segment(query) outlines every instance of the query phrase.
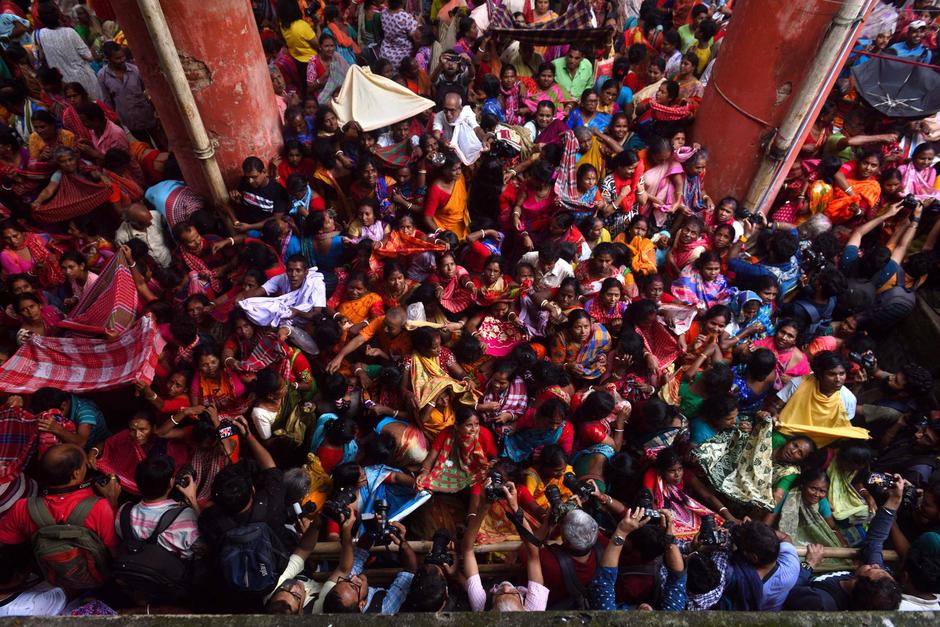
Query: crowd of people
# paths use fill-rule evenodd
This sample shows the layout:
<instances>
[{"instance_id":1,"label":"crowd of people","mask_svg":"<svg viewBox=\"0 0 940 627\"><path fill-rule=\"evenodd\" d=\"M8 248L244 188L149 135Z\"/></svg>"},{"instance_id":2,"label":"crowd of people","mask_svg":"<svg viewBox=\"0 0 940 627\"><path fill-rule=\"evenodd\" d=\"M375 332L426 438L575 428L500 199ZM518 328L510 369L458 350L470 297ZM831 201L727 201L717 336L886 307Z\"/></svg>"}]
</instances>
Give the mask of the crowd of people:
<instances>
[{"instance_id":1,"label":"crowd of people","mask_svg":"<svg viewBox=\"0 0 940 627\"><path fill-rule=\"evenodd\" d=\"M183 179L122 32L101 2L2 0L0 4L0 221L3 323L0 354L0 616L163 611L278 614L581 610L940 610L940 422L931 365L904 361L888 372L878 360L880 349L915 311L918 291L936 287L940 217L936 114L913 121L887 118L860 99L847 69L879 55L924 63L936 58L939 10L931 0L879 0L773 203L759 213L706 184L709 149L695 142L696 112L734 14L734 0L506 0L488 5L457 0L251 1L283 121L283 151L269 160L248 154L226 207L212 207ZM357 65L375 75L375 89L426 97L433 108L369 132L363 119L341 123L333 100ZM521 31L577 14L599 39L532 43ZM496 10L510 12L513 28L492 28Z\"/></svg>"}]
</instances>

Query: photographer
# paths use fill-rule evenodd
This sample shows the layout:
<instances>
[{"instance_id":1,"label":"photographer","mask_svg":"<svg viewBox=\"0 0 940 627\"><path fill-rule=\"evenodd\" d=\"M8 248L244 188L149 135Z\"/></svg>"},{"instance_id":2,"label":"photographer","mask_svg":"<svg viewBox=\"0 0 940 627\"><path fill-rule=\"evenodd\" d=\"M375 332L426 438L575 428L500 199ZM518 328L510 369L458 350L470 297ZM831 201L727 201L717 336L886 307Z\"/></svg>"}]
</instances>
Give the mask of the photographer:
<instances>
[{"instance_id":1,"label":"photographer","mask_svg":"<svg viewBox=\"0 0 940 627\"><path fill-rule=\"evenodd\" d=\"M779 611L791 589L796 585L800 572L800 561L795 548L786 535L775 531L762 522L750 521L735 526L732 531L733 551L728 567L727 583L720 602L720 609L740 611Z\"/></svg>"},{"instance_id":2,"label":"photographer","mask_svg":"<svg viewBox=\"0 0 940 627\"><path fill-rule=\"evenodd\" d=\"M352 530L357 518L353 513L343 524L341 534L341 562L326 582L335 584L324 596L323 612L341 614L364 613L397 614L405 600L417 569L417 559L409 543L405 540L406 530L403 524L396 522L390 523L396 531L391 537L391 543L398 546L402 569L388 589L370 587L366 575L362 572L374 540L373 533L363 533L354 549L352 535Z\"/></svg>"},{"instance_id":3,"label":"photographer","mask_svg":"<svg viewBox=\"0 0 940 627\"><path fill-rule=\"evenodd\" d=\"M930 481L933 474L940 466L940 420L932 415L928 417L908 415L903 416L887 430L884 436L876 459L872 466L875 470L901 474L907 480L917 487L925 486Z\"/></svg>"},{"instance_id":4,"label":"photographer","mask_svg":"<svg viewBox=\"0 0 940 627\"><path fill-rule=\"evenodd\" d=\"M279 577L275 590L266 601L266 612L270 614L285 614L322 613L325 595L332 589L334 582L318 583L303 575L306 560L309 558L316 546L320 532L322 517L318 512L311 516L303 515L298 518L298 526L305 527L297 546L288 561L286 567ZM340 565L346 559L346 570L352 567L352 552L341 554ZM355 523L355 517L350 515L351 524Z\"/></svg>"},{"instance_id":5,"label":"photographer","mask_svg":"<svg viewBox=\"0 0 940 627\"><path fill-rule=\"evenodd\" d=\"M747 259L736 256L729 257L728 270L735 275L740 285L750 285L763 276L772 276L778 281L780 288L778 299L782 301L785 296L798 287L802 272L798 256L799 248L799 237L795 229L777 230L776 223L771 223L770 232L765 241L766 256L756 264ZM745 235L740 238L739 242L744 243L759 235L767 223L762 215L760 220L747 220L745 226Z\"/></svg>"},{"instance_id":6,"label":"photographer","mask_svg":"<svg viewBox=\"0 0 940 627\"><path fill-rule=\"evenodd\" d=\"M573 509L566 514L560 523L562 545L544 545L540 551L540 558L545 586L549 591L548 607L553 610L558 609L588 609L587 587L590 583L598 566L606 540L598 534L598 524L591 516L581 509Z\"/></svg>"},{"instance_id":7,"label":"photographer","mask_svg":"<svg viewBox=\"0 0 940 627\"><path fill-rule=\"evenodd\" d=\"M463 586L464 581L456 562L450 535L446 530L440 529L434 533L432 550L426 555L424 564L418 568L402 610L406 612L437 612L454 609L451 602L452 596L449 590L449 581Z\"/></svg>"},{"instance_id":8,"label":"photographer","mask_svg":"<svg viewBox=\"0 0 940 627\"><path fill-rule=\"evenodd\" d=\"M903 415L917 412L928 409L934 405L931 395L934 381L930 372L925 368L913 362L904 363L895 374L880 369L873 353L858 355L853 353L848 356L854 363L856 356L862 358L869 380L868 384L858 394L858 403L857 414L865 418L866 422L874 422L885 423L898 420Z\"/></svg>"},{"instance_id":9,"label":"photographer","mask_svg":"<svg viewBox=\"0 0 940 627\"><path fill-rule=\"evenodd\" d=\"M894 485L888 490L888 496L883 506L879 508L869 526L867 535L861 548L860 565L851 573L827 575L814 580L814 569L823 561L823 546L816 544L809 545L806 558L801 564L797 584L789 594L784 605L785 610L858 611L896 610L901 600L900 587L885 566L882 551L902 502L904 487L908 484L897 474Z\"/></svg>"},{"instance_id":10,"label":"photographer","mask_svg":"<svg viewBox=\"0 0 940 627\"><path fill-rule=\"evenodd\" d=\"M544 586L538 545L532 543L531 530L518 505L516 487L512 482L506 482L503 487L508 515L513 522L527 531L523 536L528 581L525 587L518 587L507 581L500 582L490 590L493 611L545 611L550 591ZM471 519L464 533L461 548L464 575L466 579L466 589L472 611L484 611L487 600L487 592L483 587L474 551L477 536L492 504L488 499L481 499L477 511L470 515Z\"/></svg>"},{"instance_id":11,"label":"photographer","mask_svg":"<svg viewBox=\"0 0 940 627\"><path fill-rule=\"evenodd\" d=\"M592 608L599 610L618 610L633 609L626 603L617 604L615 585L622 571L627 572L635 570L624 564L625 568L619 566L622 562L621 556L625 545L629 551L635 551L644 545L643 539L638 537L637 531L646 527L650 520L644 508L629 509L619 523L605 550L598 569L590 585L591 590ZM662 554L664 563L668 571L665 588L655 595L662 600L656 605L665 610L683 610L686 604L685 583L685 568L682 556L674 536L673 518L669 510L661 510L663 526L658 528L665 531L666 548ZM635 609L651 609L649 603L643 602Z\"/></svg>"}]
</instances>

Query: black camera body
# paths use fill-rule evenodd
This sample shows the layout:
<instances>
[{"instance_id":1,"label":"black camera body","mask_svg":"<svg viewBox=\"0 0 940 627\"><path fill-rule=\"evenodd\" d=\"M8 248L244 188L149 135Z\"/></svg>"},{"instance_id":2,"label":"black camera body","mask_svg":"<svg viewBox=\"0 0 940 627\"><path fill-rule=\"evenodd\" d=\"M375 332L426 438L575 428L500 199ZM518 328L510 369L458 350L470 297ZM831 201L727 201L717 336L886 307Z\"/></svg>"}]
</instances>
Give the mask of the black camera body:
<instances>
[{"instance_id":1,"label":"black camera body","mask_svg":"<svg viewBox=\"0 0 940 627\"><path fill-rule=\"evenodd\" d=\"M355 501L357 496L354 488L350 487L342 487L335 491L323 504L323 515L329 518L341 526L351 515L350 505Z\"/></svg>"},{"instance_id":2,"label":"black camera body","mask_svg":"<svg viewBox=\"0 0 940 627\"><path fill-rule=\"evenodd\" d=\"M438 529L434 534L432 538L432 548L425 558L425 563L441 566L441 567L454 565L454 558L448 549L451 540L451 536L446 529Z\"/></svg>"},{"instance_id":3,"label":"black camera body","mask_svg":"<svg viewBox=\"0 0 940 627\"><path fill-rule=\"evenodd\" d=\"M857 364L867 371L872 371L875 369L877 362L876 358L872 355L868 353L862 354L853 351L848 353L848 359L852 362Z\"/></svg>"},{"instance_id":4,"label":"black camera body","mask_svg":"<svg viewBox=\"0 0 940 627\"><path fill-rule=\"evenodd\" d=\"M505 482L504 476L498 470L491 470L489 474L490 484L485 487L485 496L488 502L495 502L505 497L503 489Z\"/></svg>"},{"instance_id":5,"label":"black camera body","mask_svg":"<svg viewBox=\"0 0 940 627\"><path fill-rule=\"evenodd\" d=\"M550 506L550 514L552 523L557 524L571 511L577 508L573 501L565 501L562 497L560 490L556 484L548 484L545 490L545 494Z\"/></svg>"},{"instance_id":6,"label":"black camera body","mask_svg":"<svg viewBox=\"0 0 940 627\"><path fill-rule=\"evenodd\" d=\"M371 518L364 518L365 532L371 535L373 544L381 546L388 546L394 538L399 536L399 530L388 522L388 503L383 499L376 499L374 506L374 516Z\"/></svg>"},{"instance_id":7,"label":"black camera body","mask_svg":"<svg viewBox=\"0 0 940 627\"><path fill-rule=\"evenodd\" d=\"M896 482L894 476L886 473L872 472L866 481L867 488L881 498L884 496L890 488L894 487ZM915 488L911 485L907 485L904 489L901 502L901 507L910 508L916 504L917 497Z\"/></svg>"},{"instance_id":8,"label":"black camera body","mask_svg":"<svg viewBox=\"0 0 940 627\"><path fill-rule=\"evenodd\" d=\"M914 194L907 194L901 201L901 208L909 210L914 210L918 204L918 200Z\"/></svg>"},{"instance_id":9,"label":"black camera body","mask_svg":"<svg viewBox=\"0 0 940 627\"><path fill-rule=\"evenodd\" d=\"M706 515L701 518L700 529L697 538L700 545L707 546L716 546L722 544L722 540L718 532L714 515Z\"/></svg>"},{"instance_id":10,"label":"black camera body","mask_svg":"<svg viewBox=\"0 0 940 627\"><path fill-rule=\"evenodd\" d=\"M175 479L176 485L182 488L187 488L195 478L195 470L190 465L184 465L177 473Z\"/></svg>"},{"instance_id":11,"label":"black camera body","mask_svg":"<svg viewBox=\"0 0 940 627\"><path fill-rule=\"evenodd\" d=\"M588 482L579 480L574 473L569 472L564 475L563 480L563 484L571 491L573 495L579 497L582 503L584 503L594 495L594 490L592 485Z\"/></svg>"},{"instance_id":12,"label":"black camera body","mask_svg":"<svg viewBox=\"0 0 940 627\"><path fill-rule=\"evenodd\" d=\"M641 488L638 492L634 507L643 509L643 516L649 518L650 523L659 524L662 518L662 514L655 508L652 494L648 488Z\"/></svg>"}]
</instances>

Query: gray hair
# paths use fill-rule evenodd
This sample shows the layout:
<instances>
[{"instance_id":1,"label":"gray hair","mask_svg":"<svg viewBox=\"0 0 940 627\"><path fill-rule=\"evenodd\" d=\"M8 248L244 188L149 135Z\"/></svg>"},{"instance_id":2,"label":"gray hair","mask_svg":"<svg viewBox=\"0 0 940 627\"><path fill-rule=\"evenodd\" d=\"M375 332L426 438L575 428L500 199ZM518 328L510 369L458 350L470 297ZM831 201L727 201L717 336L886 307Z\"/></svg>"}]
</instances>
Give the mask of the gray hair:
<instances>
[{"instance_id":1,"label":"gray hair","mask_svg":"<svg viewBox=\"0 0 940 627\"><path fill-rule=\"evenodd\" d=\"M302 502L310 491L311 482L308 474L305 469L301 467L292 468L284 472L283 479L285 502L289 504L296 502Z\"/></svg>"},{"instance_id":2,"label":"gray hair","mask_svg":"<svg viewBox=\"0 0 940 627\"><path fill-rule=\"evenodd\" d=\"M576 509L569 512L561 522L561 533L564 544L571 549L577 552L587 551L596 544L598 533L598 523L588 514L582 510Z\"/></svg>"}]
</instances>

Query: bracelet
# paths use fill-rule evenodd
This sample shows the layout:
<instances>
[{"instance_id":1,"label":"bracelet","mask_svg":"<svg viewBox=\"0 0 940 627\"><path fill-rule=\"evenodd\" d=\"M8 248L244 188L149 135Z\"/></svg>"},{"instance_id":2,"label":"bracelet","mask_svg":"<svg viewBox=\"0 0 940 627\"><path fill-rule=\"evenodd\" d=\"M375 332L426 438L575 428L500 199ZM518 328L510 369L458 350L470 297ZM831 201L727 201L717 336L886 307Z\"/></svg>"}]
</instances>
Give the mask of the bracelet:
<instances>
[{"instance_id":1,"label":"bracelet","mask_svg":"<svg viewBox=\"0 0 940 627\"><path fill-rule=\"evenodd\" d=\"M427 170L422 170L420 169L416 171L418 172L416 173L421 174L427 174Z\"/></svg>"},{"instance_id":2,"label":"bracelet","mask_svg":"<svg viewBox=\"0 0 940 627\"><path fill-rule=\"evenodd\" d=\"M136 262L131 262L133 263L128 264L128 267L132 269L136 267ZM33 273L28 273L31 274Z\"/></svg>"},{"instance_id":3,"label":"bracelet","mask_svg":"<svg viewBox=\"0 0 940 627\"><path fill-rule=\"evenodd\" d=\"M340 155L340 154L344 154L342 150L339 150L334 153L334 157Z\"/></svg>"},{"instance_id":4,"label":"bracelet","mask_svg":"<svg viewBox=\"0 0 940 627\"><path fill-rule=\"evenodd\" d=\"M397 418L399 415L399 410L395 410L392 417L395 418Z\"/></svg>"},{"instance_id":5,"label":"bracelet","mask_svg":"<svg viewBox=\"0 0 940 627\"><path fill-rule=\"evenodd\" d=\"M518 173L516 173L518 172L514 169L511 168L506 171L513 177L516 177Z\"/></svg>"},{"instance_id":6,"label":"bracelet","mask_svg":"<svg viewBox=\"0 0 940 627\"><path fill-rule=\"evenodd\" d=\"M100 456L100 451L97 447L93 447L88 451L90 452L94 451L96 457Z\"/></svg>"},{"instance_id":7,"label":"bracelet","mask_svg":"<svg viewBox=\"0 0 940 627\"><path fill-rule=\"evenodd\" d=\"M473 512L471 512L467 514L467 518L476 517L477 517L477 514Z\"/></svg>"},{"instance_id":8,"label":"bracelet","mask_svg":"<svg viewBox=\"0 0 940 627\"><path fill-rule=\"evenodd\" d=\"M480 234L481 239L484 238L485 238L486 234L484 229L481 229Z\"/></svg>"},{"instance_id":9,"label":"bracelet","mask_svg":"<svg viewBox=\"0 0 940 627\"><path fill-rule=\"evenodd\" d=\"M335 320L338 318L336 317L343 315L339 312L334 313L334 314L332 319Z\"/></svg>"},{"instance_id":10,"label":"bracelet","mask_svg":"<svg viewBox=\"0 0 940 627\"><path fill-rule=\"evenodd\" d=\"M233 237L229 237L228 239L231 243L232 247L233 246L235 245L235 241Z\"/></svg>"},{"instance_id":11,"label":"bracelet","mask_svg":"<svg viewBox=\"0 0 940 627\"><path fill-rule=\"evenodd\" d=\"M357 375L358 373L363 371L363 367L362 369L361 367L354 370L354 375Z\"/></svg>"},{"instance_id":12,"label":"bracelet","mask_svg":"<svg viewBox=\"0 0 940 627\"><path fill-rule=\"evenodd\" d=\"M180 424L175 418L175 416L171 416L170 419L173 424L177 426Z\"/></svg>"},{"instance_id":13,"label":"bracelet","mask_svg":"<svg viewBox=\"0 0 940 627\"><path fill-rule=\"evenodd\" d=\"M409 211L413 210L413 204L410 202L408 202L406 206Z\"/></svg>"},{"instance_id":14,"label":"bracelet","mask_svg":"<svg viewBox=\"0 0 940 627\"><path fill-rule=\"evenodd\" d=\"M616 433L621 433L625 431L622 427L621 429L614 429L612 430Z\"/></svg>"},{"instance_id":15,"label":"bracelet","mask_svg":"<svg viewBox=\"0 0 940 627\"><path fill-rule=\"evenodd\" d=\"M151 400L152 401L157 399L158 397L158 395L154 392L150 398L147 400Z\"/></svg>"},{"instance_id":16,"label":"bracelet","mask_svg":"<svg viewBox=\"0 0 940 627\"><path fill-rule=\"evenodd\" d=\"M728 511L728 513L730 513L730 509L729 511L727 507L722 507L717 511L720 513L723 511Z\"/></svg>"}]
</instances>

